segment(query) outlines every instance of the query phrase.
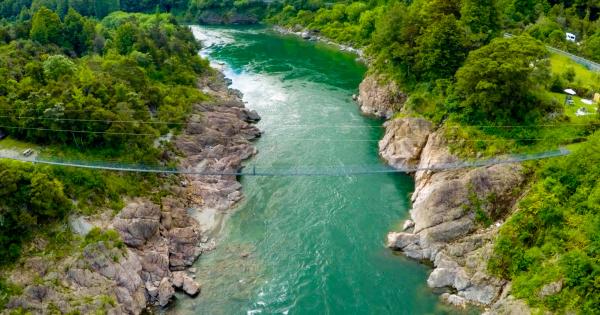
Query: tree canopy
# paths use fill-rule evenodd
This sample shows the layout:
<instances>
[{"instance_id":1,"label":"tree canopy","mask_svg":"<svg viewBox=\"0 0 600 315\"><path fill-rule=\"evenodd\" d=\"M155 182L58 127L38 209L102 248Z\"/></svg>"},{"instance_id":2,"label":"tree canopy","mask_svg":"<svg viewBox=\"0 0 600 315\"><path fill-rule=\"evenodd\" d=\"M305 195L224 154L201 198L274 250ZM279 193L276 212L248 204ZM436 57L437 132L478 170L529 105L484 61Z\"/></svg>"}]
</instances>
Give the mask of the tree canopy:
<instances>
[{"instance_id":1,"label":"tree canopy","mask_svg":"<svg viewBox=\"0 0 600 315\"><path fill-rule=\"evenodd\" d=\"M491 44L471 52L464 65L456 74L455 94L456 110L470 122L490 122L507 123L516 121L520 122L527 121L532 122L541 115L553 109L551 104L545 104L535 93L542 90L549 77L549 70L548 53L542 44L527 36L520 36L512 38L500 38L493 40Z\"/></svg>"}]
</instances>

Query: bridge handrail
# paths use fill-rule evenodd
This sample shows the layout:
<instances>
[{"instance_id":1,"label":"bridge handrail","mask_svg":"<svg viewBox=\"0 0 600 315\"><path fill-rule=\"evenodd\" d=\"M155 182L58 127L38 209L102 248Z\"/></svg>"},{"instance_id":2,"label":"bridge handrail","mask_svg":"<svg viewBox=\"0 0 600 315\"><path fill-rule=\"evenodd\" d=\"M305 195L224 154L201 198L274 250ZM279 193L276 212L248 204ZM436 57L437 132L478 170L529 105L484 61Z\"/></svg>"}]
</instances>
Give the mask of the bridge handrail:
<instances>
[{"instance_id":1,"label":"bridge handrail","mask_svg":"<svg viewBox=\"0 0 600 315\"><path fill-rule=\"evenodd\" d=\"M239 170L221 171L206 170L200 171L161 166L138 165L110 162L86 161L67 160L58 158L30 158L19 156L4 156L0 155L0 159L8 159L26 162L50 165L114 171L146 173L181 174L204 176L344 176L389 173L412 173L422 171L441 171L512 163L563 156L571 153L567 150L563 148L558 150L548 151L532 154L515 154L502 157L495 157L481 160L452 162L436 164L430 166L409 168L395 168L385 165L331 166L308 167L268 168L261 169L255 165L244 167L250 171Z\"/></svg>"}]
</instances>

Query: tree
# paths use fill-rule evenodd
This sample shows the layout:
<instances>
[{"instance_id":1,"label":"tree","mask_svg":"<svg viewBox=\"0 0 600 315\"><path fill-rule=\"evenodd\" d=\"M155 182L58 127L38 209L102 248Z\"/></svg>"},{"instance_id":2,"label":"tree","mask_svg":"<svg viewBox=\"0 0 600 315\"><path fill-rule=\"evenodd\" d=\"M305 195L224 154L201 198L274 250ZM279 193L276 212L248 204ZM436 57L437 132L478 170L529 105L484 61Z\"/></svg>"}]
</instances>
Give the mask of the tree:
<instances>
[{"instance_id":1,"label":"tree","mask_svg":"<svg viewBox=\"0 0 600 315\"><path fill-rule=\"evenodd\" d=\"M38 215L48 218L61 218L70 208L70 202L63 192L63 184L56 179L51 179L48 174L41 172L37 172L32 175L31 182L30 202L33 211Z\"/></svg>"},{"instance_id":2,"label":"tree","mask_svg":"<svg viewBox=\"0 0 600 315\"><path fill-rule=\"evenodd\" d=\"M98 1L92 0L69 0L69 3L70 7L74 9L81 14L85 16L94 16L96 11L96 2Z\"/></svg>"},{"instance_id":3,"label":"tree","mask_svg":"<svg viewBox=\"0 0 600 315\"><path fill-rule=\"evenodd\" d=\"M120 54L125 55L132 51L134 43L136 42L137 28L131 22L127 22L118 27L116 31L114 40L115 46L117 50Z\"/></svg>"},{"instance_id":4,"label":"tree","mask_svg":"<svg viewBox=\"0 0 600 315\"><path fill-rule=\"evenodd\" d=\"M30 33L31 39L40 43L41 44L46 44L53 43L59 45L63 44L63 38L62 34L63 28L61 21L58 15L45 7L41 7L34 15L32 21L32 27Z\"/></svg>"},{"instance_id":5,"label":"tree","mask_svg":"<svg viewBox=\"0 0 600 315\"><path fill-rule=\"evenodd\" d=\"M120 1L118 0L103 0L101 1L96 1L95 10L95 16L100 19L106 16L112 12L117 11L120 9Z\"/></svg>"},{"instance_id":6,"label":"tree","mask_svg":"<svg viewBox=\"0 0 600 315\"><path fill-rule=\"evenodd\" d=\"M74 73L76 68L75 64L68 58L62 55L54 55L49 57L43 64L44 72L46 77L56 80L66 75L70 75Z\"/></svg>"},{"instance_id":7,"label":"tree","mask_svg":"<svg viewBox=\"0 0 600 315\"><path fill-rule=\"evenodd\" d=\"M94 34L93 24L87 23L87 19L82 16L71 7L64 19L64 31L66 39L70 44L75 53L80 56L86 53L89 49L91 47Z\"/></svg>"},{"instance_id":8,"label":"tree","mask_svg":"<svg viewBox=\"0 0 600 315\"><path fill-rule=\"evenodd\" d=\"M461 21L466 28L470 38L475 42L486 43L488 42L497 35L500 28L499 12L497 10L495 0L463 0L461 8Z\"/></svg>"},{"instance_id":9,"label":"tree","mask_svg":"<svg viewBox=\"0 0 600 315\"><path fill-rule=\"evenodd\" d=\"M536 97L536 93L543 89L545 84L549 79L549 68L548 53L541 43L528 36L520 36L512 38L497 38L487 45L470 53L463 67L457 70L454 100L458 108L453 108L470 122L504 122L529 120L535 118L542 112L549 109L547 105Z\"/></svg>"},{"instance_id":10,"label":"tree","mask_svg":"<svg viewBox=\"0 0 600 315\"><path fill-rule=\"evenodd\" d=\"M600 61L600 29L596 34L585 41L584 46L584 51L586 55L593 59L597 60L595 61Z\"/></svg>"},{"instance_id":11,"label":"tree","mask_svg":"<svg viewBox=\"0 0 600 315\"><path fill-rule=\"evenodd\" d=\"M463 30L458 26L454 15L445 15L429 26L417 40L418 44L417 64L416 65L420 72L421 77L427 80L433 80L452 77L464 60L466 56L466 50L464 46L464 37Z\"/></svg>"}]
</instances>

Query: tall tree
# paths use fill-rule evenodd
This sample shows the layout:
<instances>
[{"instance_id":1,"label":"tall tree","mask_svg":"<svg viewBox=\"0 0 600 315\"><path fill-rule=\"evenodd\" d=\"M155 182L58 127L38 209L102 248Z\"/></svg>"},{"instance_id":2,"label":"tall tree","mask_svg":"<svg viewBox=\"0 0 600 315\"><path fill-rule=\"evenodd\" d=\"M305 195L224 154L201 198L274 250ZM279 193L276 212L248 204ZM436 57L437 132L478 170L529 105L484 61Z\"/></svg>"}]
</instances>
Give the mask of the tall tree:
<instances>
[{"instance_id":1,"label":"tall tree","mask_svg":"<svg viewBox=\"0 0 600 315\"><path fill-rule=\"evenodd\" d=\"M421 77L426 80L433 80L451 77L461 65L466 56L465 42L463 30L458 25L454 15L443 15L435 22L429 25L422 35L418 38L418 44L416 61L416 65L419 70Z\"/></svg>"},{"instance_id":2,"label":"tall tree","mask_svg":"<svg viewBox=\"0 0 600 315\"><path fill-rule=\"evenodd\" d=\"M84 54L91 47L94 36L94 32L93 25L87 21L87 20L71 7L64 19L64 32L66 39L70 44L75 53L80 56Z\"/></svg>"},{"instance_id":3,"label":"tall tree","mask_svg":"<svg viewBox=\"0 0 600 315\"><path fill-rule=\"evenodd\" d=\"M95 10L95 16L98 18L102 18L106 16L112 12L120 10L120 1L118 0L99 0L101 1L96 1Z\"/></svg>"},{"instance_id":4,"label":"tall tree","mask_svg":"<svg viewBox=\"0 0 600 315\"><path fill-rule=\"evenodd\" d=\"M497 35L500 29L500 24L499 13L497 10L495 0L463 0L461 8L461 21L468 31L470 39L475 42L484 44L488 42Z\"/></svg>"},{"instance_id":5,"label":"tall tree","mask_svg":"<svg viewBox=\"0 0 600 315\"><path fill-rule=\"evenodd\" d=\"M32 21L32 27L30 33L31 39L42 44L46 44L53 43L59 45L63 44L63 25L58 15L45 7L41 7L34 15Z\"/></svg>"},{"instance_id":6,"label":"tall tree","mask_svg":"<svg viewBox=\"0 0 600 315\"><path fill-rule=\"evenodd\" d=\"M458 70L456 75L455 96L458 106L457 110L470 122L505 122L531 120L537 118L540 114L549 109L548 105L536 97L536 93L544 88L543 84L549 80L549 68L548 53L542 44L529 36L520 36L512 38L497 38L487 45L470 53L463 67Z\"/></svg>"},{"instance_id":7,"label":"tall tree","mask_svg":"<svg viewBox=\"0 0 600 315\"><path fill-rule=\"evenodd\" d=\"M117 28L114 40L115 46L120 54L125 55L132 51L134 43L136 42L137 28L131 22L127 22Z\"/></svg>"}]
</instances>

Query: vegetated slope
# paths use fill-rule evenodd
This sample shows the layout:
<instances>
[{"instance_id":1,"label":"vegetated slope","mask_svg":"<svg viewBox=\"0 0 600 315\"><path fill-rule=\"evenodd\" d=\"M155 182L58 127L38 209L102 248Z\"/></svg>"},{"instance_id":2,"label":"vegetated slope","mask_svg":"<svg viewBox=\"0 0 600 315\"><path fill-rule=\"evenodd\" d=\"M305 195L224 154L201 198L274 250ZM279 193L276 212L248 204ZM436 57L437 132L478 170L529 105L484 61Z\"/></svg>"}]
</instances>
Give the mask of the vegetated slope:
<instances>
[{"instance_id":1,"label":"vegetated slope","mask_svg":"<svg viewBox=\"0 0 600 315\"><path fill-rule=\"evenodd\" d=\"M519 204L518 211L503 226L495 246L495 254L489 264L490 271L513 281L513 294L517 297L525 299L532 305L555 311L562 310L573 310L586 314L598 314L600 301L600 230L600 133L596 132L587 143L576 148L570 156L545 163L535 172L536 181L527 195Z\"/></svg>"},{"instance_id":2,"label":"vegetated slope","mask_svg":"<svg viewBox=\"0 0 600 315\"><path fill-rule=\"evenodd\" d=\"M115 13L99 21L85 17L70 9L62 19L54 11L42 7L30 17L23 15L16 21L5 25L6 36L0 38L0 129L9 134L11 141L6 146L0 141L1 149L10 151L14 148L9 144L24 143L20 147L34 145L42 150L37 153L53 157L129 161L150 164L168 164L173 162L164 152L173 150L153 143L158 136L179 131L194 103L208 98L196 88L198 76L208 72L208 64L197 55L199 47L188 27L181 26L168 14L151 15ZM0 161L0 213L2 220L0 231L0 265L6 268L19 261L20 254L36 252L39 246L29 246L29 241L34 238L45 244L42 254L49 260L58 259L74 251L73 244L79 242L64 225L67 216L74 212L90 213L105 208L122 209L124 196L140 196L152 193L155 198L161 198L160 184L171 179L153 175L127 174L22 164L14 162ZM2 280L0 287L3 293L0 306L13 294L18 294L20 290Z\"/></svg>"}]
</instances>

